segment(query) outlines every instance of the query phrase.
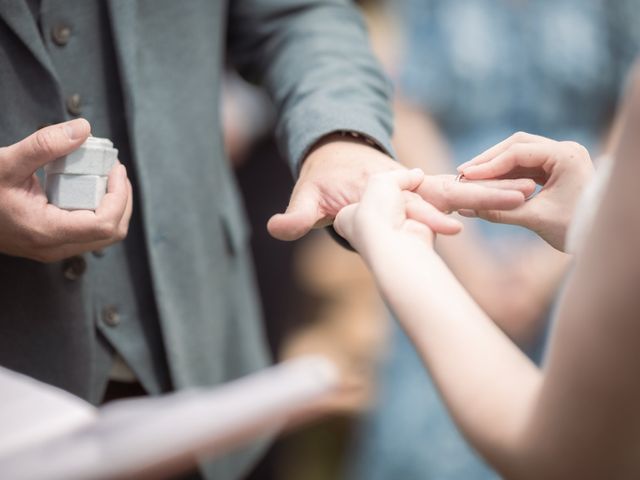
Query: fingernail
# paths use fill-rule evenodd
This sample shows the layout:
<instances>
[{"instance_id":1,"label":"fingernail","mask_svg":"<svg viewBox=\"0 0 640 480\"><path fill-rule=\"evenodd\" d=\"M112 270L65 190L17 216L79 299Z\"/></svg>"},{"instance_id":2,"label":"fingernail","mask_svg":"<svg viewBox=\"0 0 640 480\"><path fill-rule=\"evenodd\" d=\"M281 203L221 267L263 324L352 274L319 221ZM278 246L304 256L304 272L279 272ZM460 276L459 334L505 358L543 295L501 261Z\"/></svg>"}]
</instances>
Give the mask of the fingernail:
<instances>
[{"instance_id":1,"label":"fingernail","mask_svg":"<svg viewBox=\"0 0 640 480\"><path fill-rule=\"evenodd\" d=\"M76 119L65 123L64 128L66 134L70 140L75 140L82 137L86 134L86 130L85 125L86 121L81 119Z\"/></svg>"},{"instance_id":2,"label":"fingernail","mask_svg":"<svg viewBox=\"0 0 640 480\"><path fill-rule=\"evenodd\" d=\"M477 213L475 210L469 209L460 209L459 211L458 209L458 214L464 217L470 218L474 218L477 217Z\"/></svg>"}]
</instances>

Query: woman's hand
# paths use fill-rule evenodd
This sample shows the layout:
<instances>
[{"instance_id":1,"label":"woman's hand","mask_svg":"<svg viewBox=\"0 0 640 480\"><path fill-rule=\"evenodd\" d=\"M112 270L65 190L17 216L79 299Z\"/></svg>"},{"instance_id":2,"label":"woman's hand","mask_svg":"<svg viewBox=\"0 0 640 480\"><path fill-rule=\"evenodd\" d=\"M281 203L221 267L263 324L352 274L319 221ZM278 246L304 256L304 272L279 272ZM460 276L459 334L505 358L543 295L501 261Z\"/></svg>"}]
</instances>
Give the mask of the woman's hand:
<instances>
[{"instance_id":1,"label":"woman's hand","mask_svg":"<svg viewBox=\"0 0 640 480\"><path fill-rule=\"evenodd\" d=\"M535 232L557 250L564 250L567 229L570 223L575 207L580 195L593 173L593 167L588 151L582 146L574 142L559 142L543 137L520 132L515 134L466 163L457 168L468 180L511 178L530 178L543 187L539 193L519 207L512 210L481 210L477 211L463 210L458 213L465 216L476 216L493 222L518 225L525 227Z\"/></svg>"},{"instance_id":2,"label":"woman's hand","mask_svg":"<svg viewBox=\"0 0 640 480\"><path fill-rule=\"evenodd\" d=\"M458 233L462 227L461 223L449 217L414 192L422 183L425 177L421 169L399 170L372 175L360 201L342 208L336 217L334 225L338 233L347 239L363 256L367 257L372 247L393 249L397 245L396 240L403 239L423 243L426 248L433 244L434 233L449 234Z\"/></svg>"}]
</instances>

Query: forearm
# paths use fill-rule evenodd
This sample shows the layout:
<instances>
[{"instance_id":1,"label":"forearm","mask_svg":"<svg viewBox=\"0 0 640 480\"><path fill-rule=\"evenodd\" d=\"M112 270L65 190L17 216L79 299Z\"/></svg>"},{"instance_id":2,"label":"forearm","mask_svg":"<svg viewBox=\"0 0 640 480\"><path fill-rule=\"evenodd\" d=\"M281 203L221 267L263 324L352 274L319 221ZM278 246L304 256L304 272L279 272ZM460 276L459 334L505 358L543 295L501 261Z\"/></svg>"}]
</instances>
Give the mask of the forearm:
<instances>
[{"instance_id":1,"label":"forearm","mask_svg":"<svg viewBox=\"0 0 640 480\"><path fill-rule=\"evenodd\" d=\"M381 290L428 367L454 418L469 440L499 469L506 472L521 464L523 453L520 440L525 429L540 387L541 375L537 369L484 313L475 303L435 253L418 242L414 245L405 240L402 245L394 245L394 239L379 239L377 249L368 253L367 259L376 276ZM388 252L403 252L393 256Z\"/></svg>"},{"instance_id":2,"label":"forearm","mask_svg":"<svg viewBox=\"0 0 640 480\"><path fill-rule=\"evenodd\" d=\"M261 83L267 88L279 112L276 133L282 149L296 174L310 147L327 134L338 131L354 131L373 139L387 152L393 151L390 144L391 122L390 87L371 51L362 18L352 3L346 0L238 0L230 3L229 46L233 62L244 76Z\"/></svg>"}]
</instances>

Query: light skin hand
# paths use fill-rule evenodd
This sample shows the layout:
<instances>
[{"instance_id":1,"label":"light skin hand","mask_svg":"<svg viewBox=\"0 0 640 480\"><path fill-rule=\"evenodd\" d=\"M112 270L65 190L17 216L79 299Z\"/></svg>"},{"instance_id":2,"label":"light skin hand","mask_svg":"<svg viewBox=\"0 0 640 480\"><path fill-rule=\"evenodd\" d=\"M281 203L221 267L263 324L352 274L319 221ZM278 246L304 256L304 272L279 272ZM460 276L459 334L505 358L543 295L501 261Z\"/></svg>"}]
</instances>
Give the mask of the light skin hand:
<instances>
[{"instance_id":1,"label":"light skin hand","mask_svg":"<svg viewBox=\"0 0 640 480\"><path fill-rule=\"evenodd\" d=\"M337 135L331 135L318 145L304 161L299 178L294 187L286 213L274 215L269 221L267 227L272 236L281 240L296 240L312 229L330 225L337 214L343 207L359 201L370 176L384 172L406 170L403 166L376 149L357 139L350 139ZM415 192L442 211L453 211L461 208L496 209L511 209L522 205L526 196L536 187L530 179L496 180L484 181L477 184L455 182L455 175L426 176Z\"/></svg>"},{"instance_id":2,"label":"light skin hand","mask_svg":"<svg viewBox=\"0 0 640 480\"><path fill-rule=\"evenodd\" d=\"M454 234L459 232L462 225L427 202L414 192L424 180L424 173L418 169L379 173L371 177L360 202L345 206L337 215L334 225L338 233L347 239L365 258L369 257L370 249L401 241L421 244L423 248L432 248L435 231L446 234Z\"/></svg>"},{"instance_id":3,"label":"light skin hand","mask_svg":"<svg viewBox=\"0 0 640 480\"><path fill-rule=\"evenodd\" d=\"M478 180L508 178L529 178L543 187L537 195L519 207L508 211L497 209L482 209L462 210L461 214L467 216L477 216L493 222L518 225L528 228L536 233L556 249L564 251L566 232L572 218L574 209L582 191L593 174L593 167L589 154L585 148L574 142L559 142L543 137L522 133L517 133L468 162L460 166L459 170L468 180Z\"/></svg>"},{"instance_id":4,"label":"light skin hand","mask_svg":"<svg viewBox=\"0 0 640 480\"><path fill-rule=\"evenodd\" d=\"M17 143L0 149L0 252L9 255L23 257L42 262L52 262L89 251L98 250L121 240L126 236L132 211L132 193L125 167L118 163L109 174L107 194L95 212L86 210L66 211L49 204L35 173L42 166L77 149L90 134L90 124L82 118L68 122L50 126L40 130Z\"/></svg>"}]
</instances>

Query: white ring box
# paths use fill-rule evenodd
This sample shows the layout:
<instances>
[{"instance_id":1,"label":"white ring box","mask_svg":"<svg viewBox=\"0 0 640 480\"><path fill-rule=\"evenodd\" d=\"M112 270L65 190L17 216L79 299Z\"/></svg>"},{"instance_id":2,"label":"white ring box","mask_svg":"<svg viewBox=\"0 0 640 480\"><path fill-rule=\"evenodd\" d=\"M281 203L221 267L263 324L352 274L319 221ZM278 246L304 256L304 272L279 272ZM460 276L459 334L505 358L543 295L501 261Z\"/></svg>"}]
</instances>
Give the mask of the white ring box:
<instances>
[{"instance_id":1,"label":"white ring box","mask_svg":"<svg viewBox=\"0 0 640 480\"><path fill-rule=\"evenodd\" d=\"M81 209L96 210L106 193L108 175L116 162L118 150L113 148L113 143L105 138L89 137L78 149L64 157L58 158L45 166L45 189L49 202L60 208L68 210L77 210Z\"/></svg>"}]
</instances>

